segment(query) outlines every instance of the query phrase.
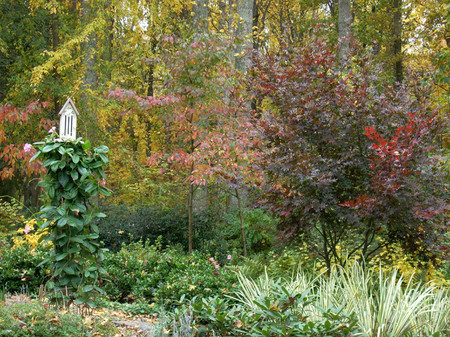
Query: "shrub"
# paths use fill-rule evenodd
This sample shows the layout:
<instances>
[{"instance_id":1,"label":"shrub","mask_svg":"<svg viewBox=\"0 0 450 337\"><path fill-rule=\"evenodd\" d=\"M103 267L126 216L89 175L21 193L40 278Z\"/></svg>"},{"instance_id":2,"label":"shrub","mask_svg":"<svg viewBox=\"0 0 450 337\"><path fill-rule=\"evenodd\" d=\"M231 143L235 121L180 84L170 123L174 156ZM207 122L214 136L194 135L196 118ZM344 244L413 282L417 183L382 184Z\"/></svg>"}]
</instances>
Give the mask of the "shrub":
<instances>
[{"instance_id":1,"label":"shrub","mask_svg":"<svg viewBox=\"0 0 450 337\"><path fill-rule=\"evenodd\" d=\"M343 307L343 312L351 313L355 312L358 316L359 325L364 334L370 337L379 336L394 336L398 337L417 336L435 336L448 334L448 322L450 315L450 309L448 305L449 294L447 288L436 288L419 284L415 285L410 281L403 287L403 279L395 272L385 275L372 269L366 270L358 262L345 268L341 267L333 269L329 277L320 276L314 280L308 274L300 270L289 279L284 278L282 282L266 273L256 281L239 274L239 280L240 286L233 298L252 310L261 310L261 299L273 299L276 294L273 290L279 283L290 293L307 293L310 306L305 308L310 314L311 320L318 321L324 319L323 312L320 308L336 308Z\"/></svg>"},{"instance_id":2,"label":"shrub","mask_svg":"<svg viewBox=\"0 0 450 337\"><path fill-rule=\"evenodd\" d=\"M105 247L113 251L119 251L123 243L127 244L140 241L154 244L159 237L161 237L160 242L163 248L178 245L187 251L187 235L188 219L184 207L176 207L167 209L151 205L134 209L127 205L110 205L105 207L104 211L109 217L96 220L100 230L100 238L103 242ZM217 219L212 215L207 212L202 212L194 215L194 246L196 250L214 252L224 252L228 249L219 233Z\"/></svg>"},{"instance_id":3,"label":"shrub","mask_svg":"<svg viewBox=\"0 0 450 337\"><path fill-rule=\"evenodd\" d=\"M320 318L312 317L307 309L313 301L306 291L302 292L289 290L282 285L281 280L271 284L268 295L264 295L254 300L254 306L240 305L233 305L229 301L219 298L198 299L193 301L188 310L193 313L193 328L195 335L206 336L251 336L255 337L272 336L276 337L289 336L309 337L330 336L352 336L358 332L356 314L347 315L342 308L334 309L330 308L323 310Z\"/></svg>"},{"instance_id":4,"label":"shrub","mask_svg":"<svg viewBox=\"0 0 450 337\"><path fill-rule=\"evenodd\" d=\"M11 201L0 200L0 236L5 236L10 233L17 224L21 222L25 219L21 212L21 208L22 208L19 204L16 199L11 199Z\"/></svg>"},{"instance_id":5,"label":"shrub","mask_svg":"<svg viewBox=\"0 0 450 337\"><path fill-rule=\"evenodd\" d=\"M253 209L251 210L244 210L243 216L247 245L248 254L263 252L267 252L271 248L274 241L276 233L276 225L278 220L271 217L261 209ZM224 215L225 225L224 227L223 225L224 237L228 244L229 250L237 250L238 252L242 252L242 242L239 215L236 211L235 213Z\"/></svg>"},{"instance_id":6,"label":"shrub","mask_svg":"<svg viewBox=\"0 0 450 337\"><path fill-rule=\"evenodd\" d=\"M159 240L155 245L149 245L148 241L145 245L140 242L122 246L121 250L117 253L108 253L103 264L108 273L108 279L104 283L104 288L110 299L123 302L132 300L137 297L166 306L172 306L177 304L181 298L191 299L195 296L200 297L206 297L223 293L230 291L236 281L236 275L227 268L211 260L210 256L197 252L187 255L179 250L169 248L163 249Z\"/></svg>"},{"instance_id":7,"label":"shrub","mask_svg":"<svg viewBox=\"0 0 450 337\"><path fill-rule=\"evenodd\" d=\"M98 336L110 336L117 329L110 323L103 320L101 324L95 322L89 326L84 325L81 316L67 313L63 314L53 310L49 310L39 303L22 303L24 304L4 305L0 304L0 336L11 337L9 336L20 337L70 337L75 336L79 337Z\"/></svg>"},{"instance_id":8,"label":"shrub","mask_svg":"<svg viewBox=\"0 0 450 337\"><path fill-rule=\"evenodd\" d=\"M40 286L48 276L50 267L50 263L40 264L48 255L51 248L39 246L35 249L31 248L28 242L14 246L3 239L0 244L0 284L9 292L23 292L25 289L31 293L37 294Z\"/></svg>"},{"instance_id":9,"label":"shrub","mask_svg":"<svg viewBox=\"0 0 450 337\"><path fill-rule=\"evenodd\" d=\"M346 247L346 255L370 259L384 247L375 239L382 238L389 245L397 243L406 251L425 261L443 258L449 249L445 236L448 205L448 196L441 154L436 146L439 136L447 125L439 116L439 110L430 99L432 88L413 80L405 81L402 88L382 85L367 57L357 56L348 70L341 72L334 48L325 40L312 34L310 42L298 48L287 46L283 51L254 58L253 90L261 105L256 120L264 145L254 165L267 176L260 202L282 218L278 228L283 230L280 242L302 235L310 250L322 258L330 271L332 263L345 263L338 249Z\"/></svg>"}]
</instances>

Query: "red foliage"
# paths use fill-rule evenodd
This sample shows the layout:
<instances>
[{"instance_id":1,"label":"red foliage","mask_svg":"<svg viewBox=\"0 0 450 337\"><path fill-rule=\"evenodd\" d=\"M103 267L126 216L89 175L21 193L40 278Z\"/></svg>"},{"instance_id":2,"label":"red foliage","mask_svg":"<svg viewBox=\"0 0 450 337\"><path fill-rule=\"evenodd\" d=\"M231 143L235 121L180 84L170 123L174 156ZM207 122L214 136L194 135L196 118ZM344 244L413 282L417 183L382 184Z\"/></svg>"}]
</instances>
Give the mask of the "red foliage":
<instances>
[{"instance_id":1,"label":"red foliage","mask_svg":"<svg viewBox=\"0 0 450 337\"><path fill-rule=\"evenodd\" d=\"M204 185L211 180L220 180L235 184L254 178L248 163L256 144L260 143L255 136L253 125L249 120L249 113L240 94L236 80L237 75L233 72L227 56L226 41L220 41L216 38L195 36L189 42L170 39L169 44L180 43L173 53L168 53L161 56L163 62L170 65L170 73L166 80L164 93L157 97L139 97L133 92L120 89L110 92L109 97L121 101L131 102L133 113L141 113L159 120L161 129L159 131L165 135L166 142L162 151L152 151L147 162L152 166L167 167L176 172L184 181L194 185Z\"/></svg>"},{"instance_id":2,"label":"red foliage","mask_svg":"<svg viewBox=\"0 0 450 337\"><path fill-rule=\"evenodd\" d=\"M283 238L294 237L297 232L306 235L320 255L329 261L331 255L338 259L335 247L345 245L351 255L361 249L366 258L377 249L376 236L385 236L387 242L399 242L411 251L417 252L436 253L443 244L446 227L443 215L447 208L442 176L437 159L433 155L435 138L442 126L428 99L427 88L412 86L397 91L376 79L367 59L360 60L352 72L346 74L338 71L334 51L327 48L323 41L314 40L307 46L296 49L287 49L278 55L261 57L256 60L254 88L257 99L263 103L258 124L265 148L259 159L260 169L266 172L269 181L260 202L282 217Z\"/></svg>"},{"instance_id":3,"label":"red foliage","mask_svg":"<svg viewBox=\"0 0 450 337\"><path fill-rule=\"evenodd\" d=\"M43 113L43 109L48 105L46 102L41 103L37 101L33 101L22 110L9 104L0 107L0 160L6 163L0 168L0 177L2 180L7 179L12 179L16 175L24 178L24 182L28 178L34 175L39 175L45 171L39 161L29 163L29 161L36 151L32 147L30 151L24 151L24 144L36 142L36 132L31 130L33 128L40 128L45 132L51 126L51 122L47 119L40 117Z\"/></svg>"}]
</instances>

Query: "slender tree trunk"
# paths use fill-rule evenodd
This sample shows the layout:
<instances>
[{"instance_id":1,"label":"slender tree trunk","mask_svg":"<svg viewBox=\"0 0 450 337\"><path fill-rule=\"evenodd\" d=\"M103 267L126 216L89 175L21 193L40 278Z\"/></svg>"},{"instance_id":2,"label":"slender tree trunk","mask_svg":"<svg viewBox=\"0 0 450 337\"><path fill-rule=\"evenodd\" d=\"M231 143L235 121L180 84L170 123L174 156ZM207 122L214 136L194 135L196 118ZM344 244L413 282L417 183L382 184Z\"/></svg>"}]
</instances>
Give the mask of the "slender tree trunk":
<instances>
[{"instance_id":1,"label":"slender tree trunk","mask_svg":"<svg viewBox=\"0 0 450 337\"><path fill-rule=\"evenodd\" d=\"M189 191L188 212L188 250L189 254L192 254L193 248L193 207L194 191L194 187L191 183L189 186Z\"/></svg>"},{"instance_id":2,"label":"slender tree trunk","mask_svg":"<svg viewBox=\"0 0 450 337\"><path fill-rule=\"evenodd\" d=\"M227 5L225 1L223 0L219 0L218 4L220 12L220 16L218 24L218 27L219 31L223 29L224 30L225 30L229 27L228 26L226 19L226 11Z\"/></svg>"},{"instance_id":3,"label":"slender tree trunk","mask_svg":"<svg viewBox=\"0 0 450 337\"><path fill-rule=\"evenodd\" d=\"M57 13L55 13L51 15L51 27L52 47L53 51L56 51L59 46L60 42L59 31L59 18ZM59 97L55 96L52 96L53 100L55 115L57 118L57 114L62 106L60 100L59 102ZM56 83L60 82L60 77L55 68L52 72L55 83Z\"/></svg>"},{"instance_id":4,"label":"slender tree trunk","mask_svg":"<svg viewBox=\"0 0 450 337\"><path fill-rule=\"evenodd\" d=\"M351 0L339 0L339 19L338 24L339 46L339 58L343 66L347 66L349 60L350 52L351 22L352 24L351 5Z\"/></svg>"},{"instance_id":5,"label":"slender tree trunk","mask_svg":"<svg viewBox=\"0 0 450 337\"><path fill-rule=\"evenodd\" d=\"M252 27L252 32L255 33L255 32L253 29L254 27L258 27L259 21L259 15L258 2L257 0L253 0L253 10ZM259 48L259 40L257 34L254 34L253 37L253 49L256 50Z\"/></svg>"},{"instance_id":6,"label":"slender tree trunk","mask_svg":"<svg viewBox=\"0 0 450 337\"><path fill-rule=\"evenodd\" d=\"M331 273L331 261L330 252L328 247L328 243L327 230L322 225L323 243L323 249L324 257L327 269L327 276L329 277Z\"/></svg>"},{"instance_id":7,"label":"slender tree trunk","mask_svg":"<svg viewBox=\"0 0 450 337\"><path fill-rule=\"evenodd\" d=\"M208 4L208 0L197 0L195 1L196 5L193 5L194 20L194 24L199 26L200 27L200 31L203 31L207 29L208 23L208 15L209 13L207 5Z\"/></svg>"},{"instance_id":8,"label":"slender tree trunk","mask_svg":"<svg viewBox=\"0 0 450 337\"><path fill-rule=\"evenodd\" d=\"M394 57L394 78L396 83L401 83L403 80L403 70L401 50L402 49L401 30L402 27L401 22L402 13L401 9L402 5L402 0L393 0L393 50L392 50Z\"/></svg>"},{"instance_id":9,"label":"slender tree trunk","mask_svg":"<svg viewBox=\"0 0 450 337\"><path fill-rule=\"evenodd\" d=\"M372 54L374 55L378 55L381 49L380 43L379 42L375 40L372 44ZM377 10L376 9L376 5L372 6L372 14L375 15ZM382 34L381 31L378 31L380 35Z\"/></svg>"},{"instance_id":10,"label":"slender tree trunk","mask_svg":"<svg viewBox=\"0 0 450 337\"><path fill-rule=\"evenodd\" d=\"M150 63L147 76L147 86L146 95L149 96L153 96L154 92L154 87L153 89L154 83L154 65Z\"/></svg>"},{"instance_id":11,"label":"slender tree trunk","mask_svg":"<svg viewBox=\"0 0 450 337\"><path fill-rule=\"evenodd\" d=\"M108 0L105 6L105 11L109 11L110 15L109 22L106 33L106 48L104 56L108 66L107 67L106 75L105 76L108 81L112 81L112 71L111 71L113 59L113 54L114 26L115 22L114 15L114 7L111 3L111 0Z\"/></svg>"},{"instance_id":12,"label":"slender tree trunk","mask_svg":"<svg viewBox=\"0 0 450 337\"><path fill-rule=\"evenodd\" d=\"M92 94L88 94L97 88L98 82L98 75L96 69L96 59L97 37L95 33L91 33L83 44L84 60L85 73L83 80L83 93L81 98L83 105L82 104L83 109L86 113L87 120L83 123L86 127L88 138L92 140L96 138L97 132L97 114L95 108L96 104L92 101L94 98ZM86 0L81 1L81 7L82 23L86 24L93 20L95 16L94 9L90 3Z\"/></svg>"},{"instance_id":13,"label":"slender tree trunk","mask_svg":"<svg viewBox=\"0 0 450 337\"><path fill-rule=\"evenodd\" d=\"M237 13L242 20L239 24L236 32L236 36L243 40L236 50L236 53L240 54L240 56L237 56L235 60L236 64L236 68L245 73L251 65L251 55L248 54L248 50L253 44L252 31L254 16L253 17L254 0L238 0L237 5Z\"/></svg>"},{"instance_id":14,"label":"slender tree trunk","mask_svg":"<svg viewBox=\"0 0 450 337\"><path fill-rule=\"evenodd\" d=\"M335 18L336 14L336 7L338 7L338 0L329 0L328 5L330 12L331 15L333 19Z\"/></svg>"},{"instance_id":15,"label":"slender tree trunk","mask_svg":"<svg viewBox=\"0 0 450 337\"><path fill-rule=\"evenodd\" d=\"M243 216L242 204L239 191L237 187L235 190L238 206L239 214L241 230L242 243L243 247L243 253L244 257L247 257L247 251L246 240L244 223Z\"/></svg>"}]
</instances>

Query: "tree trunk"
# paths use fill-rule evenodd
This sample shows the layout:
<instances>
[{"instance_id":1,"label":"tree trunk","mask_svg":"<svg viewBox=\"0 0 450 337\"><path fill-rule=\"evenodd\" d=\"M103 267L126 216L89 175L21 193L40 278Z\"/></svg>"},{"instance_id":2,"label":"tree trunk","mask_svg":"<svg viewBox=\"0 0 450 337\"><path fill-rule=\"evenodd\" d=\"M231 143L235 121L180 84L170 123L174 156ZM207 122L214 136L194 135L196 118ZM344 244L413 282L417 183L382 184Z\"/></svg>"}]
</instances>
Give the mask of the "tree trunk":
<instances>
[{"instance_id":1,"label":"tree trunk","mask_svg":"<svg viewBox=\"0 0 450 337\"><path fill-rule=\"evenodd\" d=\"M351 8L351 0L339 0L339 18L338 25L339 47L339 58L343 66L347 66L349 61L350 53L350 48L351 26L352 21Z\"/></svg>"},{"instance_id":2,"label":"tree trunk","mask_svg":"<svg viewBox=\"0 0 450 337\"><path fill-rule=\"evenodd\" d=\"M93 96L87 93L91 92L97 88L98 80L98 75L96 71L96 57L97 37L94 32L87 37L87 41L84 42L82 46L84 54L84 59L83 59L85 70L83 81L82 108L86 113L86 119L84 123L87 131L87 137L92 140L96 138L97 126L97 117L95 109L95 103L92 102ZM93 9L87 0L83 0L81 3L81 12L83 24L86 24L95 17Z\"/></svg>"},{"instance_id":3,"label":"tree trunk","mask_svg":"<svg viewBox=\"0 0 450 337\"><path fill-rule=\"evenodd\" d=\"M51 14L51 27L52 47L52 51L56 51L59 46L60 42L59 31L59 18L57 13L53 13L55 14ZM60 101L60 97L56 96L51 97L53 98L54 109L55 113L55 119L58 117L57 114L62 106ZM59 83L60 81L60 77L56 70L57 69L53 69L52 74L53 74L53 78L55 83Z\"/></svg>"},{"instance_id":4,"label":"tree trunk","mask_svg":"<svg viewBox=\"0 0 450 337\"><path fill-rule=\"evenodd\" d=\"M225 0L219 0L218 4L220 12L220 16L218 24L218 27L219 31L223 29L224 31L228 31L229 26L229 22L227 21L227 17L226 13L227 9L227 4Z\"/></svg>"},{"instance_id":5,"label":"tree trunk","mask_svg":"<svg viewBox=\"0 0 450 337\"><path fill-rule=\"evenodd\" d=\"M243 217L242 204L238 188L236 188L235 191L236 196L238 204L239 215L241 228L241 233L243 248L243 256L246 257L247 257L247 253L246 240L244 222Z\"/></svg>"},{"instance_id":6,"label":"tree trunk","mask_svg":"<svg viewBox=\"0 0 450 337\"><path fill-rule=\"evenodd\" d=\"M253 9L252 28L252 32L256 32L253 29L253 27L258 27L259 21L259 15L258 2L257 0L253 0ZM253 49L256 50L259 48L259 40L257 34L254 34L253 37Z\"/></svg>"},{"instance_id":7,"label":"tree trunk","mask_svg":"<svg viewBox=\"0 0 450 337\"><path fill-rule=\"evenodd\" d=\"M193 248L193 205L194 191L194 187L190 182L189 188L189 192L188 211L188 250L189 254L192 254Z\"/></svg>"},{"instance_id":8,"label":"tree trunk","mask_svg":"<svg viewBox=\"0 0 450 337\"><path fill-rule=\"evenodd\" d=\"M207 29L208 23L208 0L197 0L195 1L196 5L193 5L193 11L194 15L193 20L194 20L194 24L200 27L200 31L203 31Z\"/></svg>"},{"instance_id":9,"label":"tree trunk","mask_svg":"<svg viewBox=\"0 0 450 337\"><path fill-rule=\"evenodd\" d=\"M340 6L338 4L338 0L330 0L328 3L328 8L329 6L330 13L333 19L335 18L336 14L336 7Z\"/></svg>"},{"instance_id":10,"label":"tree trunk","mask_svg":"<svg viewBox=\"0 0 450 337\"><path fill-rule=\"evenodd\" d=\"M403 69L401 51L402 47L401 32L401 22L402 12L401 10L402 4L401 0L394 0L393 3L393 50L392 50L394 57L394 78L396 83L400 84L403 80Z\"/></svg>"},{"instance_id":11,"label":"tree trunk","mask_svg":"<svg viewBox=\"0 0 450 337\"><path fill-rule=\"evenodd\" d=\"M242 20L239 24L236 32L236 36L242 40L242 41L235 51L240 55L236 57L235 61L237 69L245 73L251 65L251 55L249 55L248 50L253 44L252 33L253 22L254 18L253 13L254 4L253 0L238 0L237 7L237 13Z\"/></svg>"}]
</instances>

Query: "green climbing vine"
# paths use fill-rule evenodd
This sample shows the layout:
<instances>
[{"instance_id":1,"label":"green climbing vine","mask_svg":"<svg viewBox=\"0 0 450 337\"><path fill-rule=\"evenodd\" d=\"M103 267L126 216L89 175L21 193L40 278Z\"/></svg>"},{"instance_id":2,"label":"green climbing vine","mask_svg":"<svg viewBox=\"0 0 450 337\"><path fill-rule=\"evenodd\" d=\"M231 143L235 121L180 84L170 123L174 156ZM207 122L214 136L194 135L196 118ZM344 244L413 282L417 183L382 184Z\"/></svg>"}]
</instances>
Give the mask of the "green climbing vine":
<instances>
[{"instance_id":1,"label":"green climbing vine","mask_svg":"<svg viewBox=\"0 0 450 337\"><path fill-rule=\"evenodd\" d=\"M107 272L98 265L103 258L103 250L98 240L99 236L99 231L93 219L107 216L97 210L92 203L92 197L99 195L109 196L111 192L105 185L106 176L102 168L109 163L105 153L109 152L108 147L102 146L92 149L89 141L84 142L80 137L74 141L60 141L56 133L51 133L44 142L38 142L34 144L38 150L31 160L41 159L47 171L46 175L39 185L44 188L49 200L48 204L41 208L42 217L46 219L40 229L48 228L48 235L43 238L43 242L52 242L54 246L53 254L46 260L52 261L52 276L46 287L58 297L63 297L66 301L95 306L92 297L98 293L102 293L102 289L98 285L99 277Z\"/></svg>"}]
</instances>

